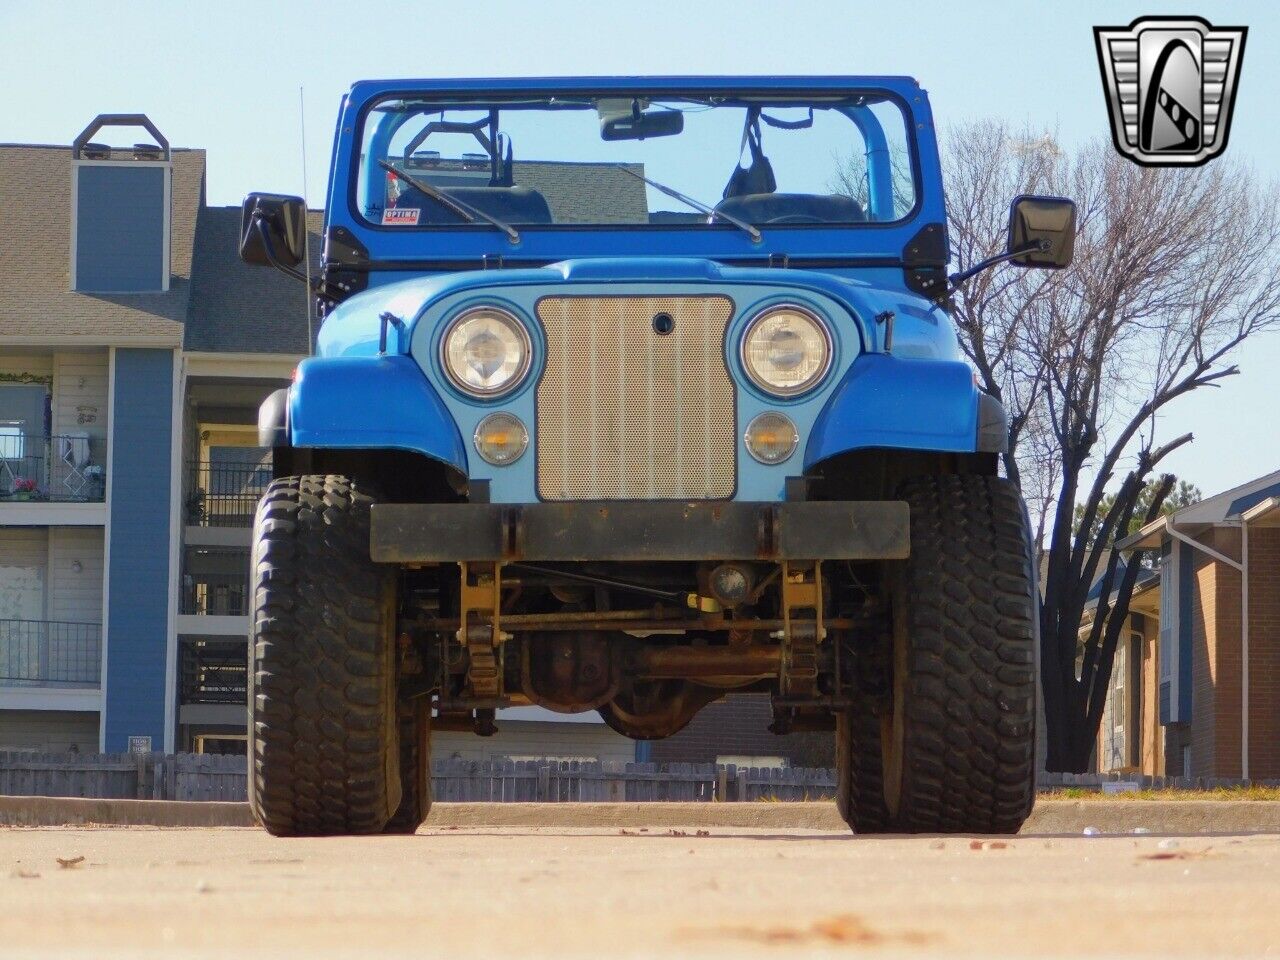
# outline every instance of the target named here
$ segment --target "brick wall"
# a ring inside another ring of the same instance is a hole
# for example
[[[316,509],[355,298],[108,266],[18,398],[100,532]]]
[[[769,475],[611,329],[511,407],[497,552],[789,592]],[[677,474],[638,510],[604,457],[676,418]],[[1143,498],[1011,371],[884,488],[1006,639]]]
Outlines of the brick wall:
[[[1183,743],[1191,747],[1191,768],[1183,773],[1188,776],[1213,776],[1216,753],[1215,689],[1217,665],[1217,628],[1216,619],[1217,599],[1216,562],[1199,549],[1184,548],[1180,556],[1180,564],[1190,564],[1192,593],[1190,605],[1192,657],[1192,684],[1191,717]]]
[[[1145,616],[1142,621],[1143,631],[1139,652],[1137,695],[1137,706],[1138,768],[1143,775],[1156,776],[1165,774],[1164,738],[1159,720],[1159,675],[1158,652],[1159,620],[1152,616]]]
[[[652,743],[650,760],[659,763],[683,762],[692,763],[713,763],[718,756],[781,756],[791,761],[793,766],[834,766],[834,734],[823,732],[777,736],[768,731],[773,716],[767,694],[730,694],[721,700],[707,706],[697,714],[688,726],[674,736]]]
[[[1241,777],[1242,646],[1241,641],[1241,576],[1239,571],[1198,551],[1192,552],[1195,588],[1192,604],[1193,683],[1191,723],[1186,731],[1171,731],[1167,741],[1169,762],[1176,772],[1178,757],[1172,752],[1184,742],[1191,744],[1192,763],[1187,775],[1202,777]],[[1250,778],[1257,779],[1280,777],[1280,528],[1250,528]],[[1202,539],[1208,546],[1229,557],[1241,556],[1241,536],[1238,529],[1216,528]]]
[[[1213,724],[1214,760],[1211,769],[1195,770],[1196,775],[1224,777],[1240,777],[1241,727],[1241,575],[1234,567],[1214,561],[1212,565],[1214,570],[1214,584],[1215,658],[1212,675],[1214,687]],[[1241,556],[1240,535],[1237,529],[1216,528],[1209,542],[1219,552],[1234,558]]]
[[[1249,753],[1251,778],[1280,778],[1280,528],[1261,528],[1251,527],[1249,531],[1250,677]]]

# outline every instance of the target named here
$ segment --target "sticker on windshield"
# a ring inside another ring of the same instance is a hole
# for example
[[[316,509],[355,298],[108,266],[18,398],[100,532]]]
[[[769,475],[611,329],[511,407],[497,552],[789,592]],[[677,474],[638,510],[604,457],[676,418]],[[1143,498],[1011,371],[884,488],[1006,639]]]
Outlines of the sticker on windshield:
[[[404,225],[408,226],[417,225],[419,221],[420,209],[414,207],[398,208],[393,207],[384,209],[381,224],[386,225]]]

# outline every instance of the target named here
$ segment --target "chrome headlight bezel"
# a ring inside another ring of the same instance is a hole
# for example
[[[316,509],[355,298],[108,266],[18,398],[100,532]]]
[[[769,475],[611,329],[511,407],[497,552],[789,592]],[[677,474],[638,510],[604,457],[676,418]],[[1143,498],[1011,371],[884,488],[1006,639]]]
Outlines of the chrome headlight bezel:
[[[533,341],[527,326],[514,312],[496,304],[474,304],[458,312],[445,326],[439,340],[438,361],[441,369],[452,387],[469,398],[481,400],[489,400],[511,394],[524,383],[532,367]],[[466,382],[450,363],[450,340],[462,325],[479,315],[485,315],[495,318],[515,334],[521,353],[515,373],[496,387],[485,388]]]
[[[835,343],[831,327],[822,315],[812,308],[795,302],[771,303],[756,312],[746,324],[739,345],[739,362],[743,371],[754,387],[771,397],[790,399],[802,396],[817,388],[826,380],[834,362]],[[822,337],[824,354],[816,372],[801,383],[790,387],[770,383],[749,361],[749,348],[752,339],[764,321],[782,311],[798,314],[811,322]]]

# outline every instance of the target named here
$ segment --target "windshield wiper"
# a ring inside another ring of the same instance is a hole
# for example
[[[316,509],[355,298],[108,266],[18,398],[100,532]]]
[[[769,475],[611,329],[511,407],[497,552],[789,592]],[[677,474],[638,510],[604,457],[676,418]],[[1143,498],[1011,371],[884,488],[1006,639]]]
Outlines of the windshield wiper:
[[[651,179],[630,169],[626,166],[619,164],[619,169],[651,186],[670,197],[687,205],[707,215],[711,218],[723,220],[739,228],[749,235],[753,243],[758,243],[762,241],[761,232],[754,226],[729,214],[706,205],[672,188]]]
[[[461,217],[468,223],[475,223],[478,218],[503,231],[511,243],[516,244],[520,243],[520,235],[516,229],[503,221],[456,198],[432,185],[396,168],[384,159],[379,159],[376,163],[395,176],[404,180],[430,198],[436,201]]]

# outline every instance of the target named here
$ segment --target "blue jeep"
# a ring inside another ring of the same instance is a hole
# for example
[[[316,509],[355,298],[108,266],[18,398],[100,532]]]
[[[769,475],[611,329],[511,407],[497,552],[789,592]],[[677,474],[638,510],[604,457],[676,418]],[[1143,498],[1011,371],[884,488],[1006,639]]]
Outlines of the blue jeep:
[[[258,508],[252,564],[255,602],[250,690],[250,798],[257,818],[274,834],[413,832],[430,806],[429,729],[495,732],[495,710],[533,703],[557,712],[597,711],[614,730],[639,740],[668,737],[728,690],[769,694],[777,731],[834,730],[841,813],[856,832],[1015,832],[1032,805],[1035,703],[1034,592],[1025,511],[1016,488],[996,474],[1007,428],[1001,403],[977,389],[947,310],[956,284],[994,262],[1055,268],[1070,262],[1075,208],[1062,198],[1018,197],[1011,208],[1008,251],[952,277],[935,129],[924,90],[901,77],[680,78],[360,81],[343,100],[336,130],[319,276],[303,275],[305,209],[299,198],[253,193],[244,202],[241,256],[311,282],[322,319],[316,351],[260,410],[261,442],[274,448],[275,479]]]

